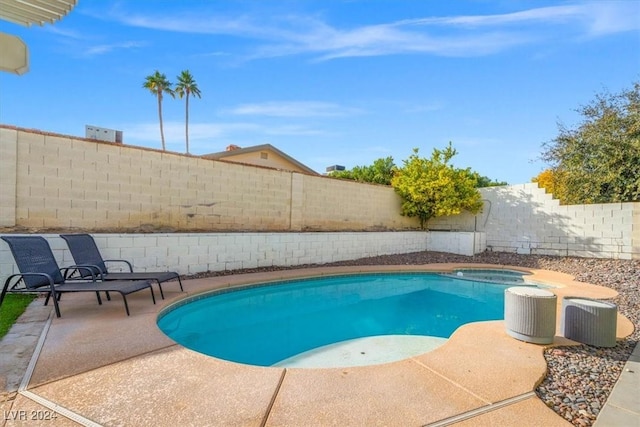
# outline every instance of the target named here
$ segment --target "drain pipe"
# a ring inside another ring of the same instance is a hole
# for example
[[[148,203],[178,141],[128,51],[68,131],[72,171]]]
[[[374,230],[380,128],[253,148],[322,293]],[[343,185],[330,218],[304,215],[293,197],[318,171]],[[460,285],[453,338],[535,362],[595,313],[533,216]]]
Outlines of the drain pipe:
[[[475,258],[476,252],[475,253],[476,248],[476,244],[477,222],[477,213],[474,217],[474,228],[473,243],[472,248],[473,246],[473,255]],[[482,199],[482,201],[489,205],[489,207],[483,226],[483,230],[487,229],[486,228],[486,224],[488,221],[489,216],[491,211],[492,204],[490,200],[486,199]]]

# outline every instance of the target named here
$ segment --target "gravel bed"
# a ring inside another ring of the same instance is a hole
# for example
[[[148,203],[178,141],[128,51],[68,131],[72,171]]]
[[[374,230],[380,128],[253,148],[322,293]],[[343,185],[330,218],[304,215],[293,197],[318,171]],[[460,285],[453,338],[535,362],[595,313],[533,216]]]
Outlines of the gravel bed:
[[[580,281],[611,288],[620,293],[613,301],[620,312],[633,322],[635,330],[632,335],[620,341],[612,348],[601,348],[585,345],[553,347],[544,351],[548,369],[546,377],[536,389],[537,396],[548,406],[569,422],[577,426],[591,426],[604,405],[628,359],[640,338],[640,260],[624,260],[526,255],[507,253],[485,252],[474,257],[427,251],[406,254],[382,256],[325,264],[321,266],[395,265],[416,265],[447,262],[460,263],[468,262],[516,266],[557,271],[570,274]],[[316,264],[291,267],[274,267],[196,274],[190,278],[312,267],[320,266]]]

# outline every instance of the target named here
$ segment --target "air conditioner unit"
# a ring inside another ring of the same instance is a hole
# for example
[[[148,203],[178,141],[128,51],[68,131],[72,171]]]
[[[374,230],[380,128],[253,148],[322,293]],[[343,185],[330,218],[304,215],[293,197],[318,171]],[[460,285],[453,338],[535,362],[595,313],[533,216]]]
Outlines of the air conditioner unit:
[[[121,131],[94,126],[86,125],[85,128],[85,134],[87,139],[93,139],[103,141],[118,143],[122,144],[123,140],[123,132]]]

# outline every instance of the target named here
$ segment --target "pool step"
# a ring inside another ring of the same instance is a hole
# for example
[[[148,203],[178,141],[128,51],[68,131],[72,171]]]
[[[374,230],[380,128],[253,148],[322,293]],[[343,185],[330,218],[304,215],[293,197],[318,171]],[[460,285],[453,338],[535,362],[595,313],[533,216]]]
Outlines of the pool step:
[[[447,342],[446,338],[423,336],[401,335],[386,335],[353,339],[317,348],[291,357],[272,365],[276,367],[299,368],[330,368],[371,365],[387,363],[412,357],[431,351]]]
[[[463,280],[467,280],[489,282],[503,284],[512,284],[516,285],[525,283],[523,276],[528,274],[527,273],[508,270],[503,271],[491,270],[457,270],[450,273],[443,273],[443,275]]]

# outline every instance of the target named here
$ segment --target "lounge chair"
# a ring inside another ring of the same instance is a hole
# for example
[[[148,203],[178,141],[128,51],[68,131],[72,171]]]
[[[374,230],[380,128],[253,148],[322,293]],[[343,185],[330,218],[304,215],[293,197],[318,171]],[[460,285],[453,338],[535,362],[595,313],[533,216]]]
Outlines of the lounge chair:
[[[69,275],[79,267],[59,268],[48,242],[43,237],[37,236],[0,236],[9,246],[20,273],[11,275],[6,279],[0,295],[0,306],[7,292],[42,292],[47,293],[46,304],[52,296],[57,317],[61,317],[59,302],[61,294],[67,292],[95,292],[99,304],[103,304],[99,292],[106,292],[109,300],[109,292],[117,292],[122,295],[127,315],[130,315],[126,295],[146,288],[150,289],[153,302],[155,304],[155,296],[150,281],[95,281],[96,276],[91,274],[90,269],[84,269],[93,280],[70,280]]]
[[[133,266],[128,260],[115,259],[107,260],[103,259],[100,253],[93,237],[88,234],[64,234],[60,235],[67,243],[75,263],[79,266],[91,267],[92,273],[100,276],[102,280],[149,280],[157,283],[163,300],[164,298],[162,283],[172,280],[177,279],[181,290],[184,291],[179,274],[175,272],[133,272]],[[108,270],[107,263],[112,263],[114,262],[124,263],[129,271],[121,272],[112,272]],[[88,275],[87,271],[83,269],[81,274]]]

